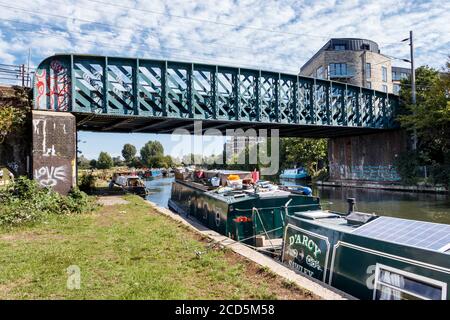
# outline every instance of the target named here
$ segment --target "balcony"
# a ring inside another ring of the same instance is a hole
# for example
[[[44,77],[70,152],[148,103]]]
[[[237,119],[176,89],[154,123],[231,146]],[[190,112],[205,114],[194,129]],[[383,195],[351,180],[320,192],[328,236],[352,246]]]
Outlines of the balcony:
[[[330,64],[328,68],[328,79],[332,80],[341,79],[348,79],[354,77],[356,73],[354,69],[346,64],[342,63],[338,63],[334,64]]]

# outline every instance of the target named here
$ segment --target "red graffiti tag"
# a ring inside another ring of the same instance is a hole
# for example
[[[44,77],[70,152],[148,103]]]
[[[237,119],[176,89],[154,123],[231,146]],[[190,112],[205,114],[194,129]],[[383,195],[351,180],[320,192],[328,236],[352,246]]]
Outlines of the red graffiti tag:
[[[50,71],[48,75],[45,69],[40,72],[36,72],[36,80],[35,85],[37,92],[36,102],[38,109],[47,109],[46,104],[46,99],[41,99],[44,95],[50,99],[50,108],[59,111],[66,111],[69,109],[70,97],[70,79],[66,68],[59,61],[55,60],[50,63]]]

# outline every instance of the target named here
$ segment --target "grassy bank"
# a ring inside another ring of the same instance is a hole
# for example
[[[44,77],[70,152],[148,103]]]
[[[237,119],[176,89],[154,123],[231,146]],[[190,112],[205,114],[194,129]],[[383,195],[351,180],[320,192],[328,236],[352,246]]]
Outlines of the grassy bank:
[[[43,221],[32,226],[0,230],[0,299],[193,299],[312,299],[312,295],[227,250],[215,249],[198,235],[170,219],[157,213],[141,198],[134,196],[125,196],[128,203],[105,205],[94,213],[64,216],[49,216]],[[66,270],[71,265],[79,266],[81,273],[81,289],[69,290],[66,285],[68,276]]]

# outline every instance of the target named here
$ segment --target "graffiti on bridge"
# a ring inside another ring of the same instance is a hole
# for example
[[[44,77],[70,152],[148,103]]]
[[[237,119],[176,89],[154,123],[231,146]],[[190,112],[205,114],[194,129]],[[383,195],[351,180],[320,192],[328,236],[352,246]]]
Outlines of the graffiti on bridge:
[[[332,175],[336,176],[337,173],[340,179],[358,180],[379,181],[399,181],[400,177],[397,171],[393,165],[357,165],[349,166],[336,164],[332,164],[329,168],[333,171]]]
[[[49,103],[51,109],[58,111],[65,111],[69,110],[70,98],[70,78],[68,70],[60,61],[55,60],[50,63],[48,75],[46,69],[39,69],[36,73],[35,87],[37,91],[36,102],[38,109],[47,109],[47,103]]]

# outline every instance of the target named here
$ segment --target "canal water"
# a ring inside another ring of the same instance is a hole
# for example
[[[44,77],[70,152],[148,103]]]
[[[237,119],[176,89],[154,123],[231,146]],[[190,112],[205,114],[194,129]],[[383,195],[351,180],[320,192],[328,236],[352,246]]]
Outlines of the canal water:
[[[363,189],[334,187],[313,187],[313,194],[320,197],[323,208],[336,211],[346,212],[348,207],[346,199],[351,197],[356,199],[356,210],[358,211],[410,219],[442,223],[450,224],[450,199],[449,195],[437,194],[417,193],[368,189]],[[173,178],[156,178],[145,181],[146,185],[150,192],[147,199],[163,207],[167,207],[168,200],[170,196]],[[286,182],[282,181],[282,183],[292,185],[294,182]]]

